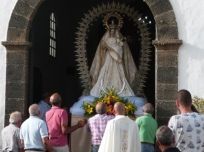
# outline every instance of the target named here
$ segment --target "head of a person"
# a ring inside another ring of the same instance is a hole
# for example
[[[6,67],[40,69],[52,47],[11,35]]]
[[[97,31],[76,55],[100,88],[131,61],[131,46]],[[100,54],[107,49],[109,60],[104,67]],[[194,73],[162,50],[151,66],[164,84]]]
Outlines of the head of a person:
[[[172,146],[170,145],[174,144],[174,136],[172,131],[168,126],[162,125],[164,126],[161,126],[157,129],[156,134],[156,138],[158,146],[165,146],[163,147],[168,146]]]
[[[51,94],[50,92],[45,92],[42,96],[43,100],[48,103],[50,102],[50,98]]]
[[[153,114],[154,110],[154,108],[151,103],[146,103],[143,107],[143,111],[144,113]]]
[[[103,102],[99,102],[99,104],[98,102],[95,109],[97,114],[105,114],[106,112],[106,106]]]
[[[22,116],[21,112],[17,111],[16,111],[14,112],[13,112],[10,114],[9,123],[16,125],[19,127],[20,127],[22,120]]]
[[[183,90],[179,90],[177,93],[176,102],[178,108],[182,107],[183,108],[187,108],[191,109],[192,102],[192,98],[190,92],[188,90],[182,89]]]
[[[59,93],[55,93],[51,95],[50,98],[50,103],[54,106],[60,106],[62,101],[61,97]]]
[[[31,106],[30,104],[29,111],[29,115],[32,116],[40,116],[40,110],[38,104],[32,104]]]
[[[114,105],[114,109],[115,115],[125,115],[125,105],[124,104],[120,102],[116,102]]]

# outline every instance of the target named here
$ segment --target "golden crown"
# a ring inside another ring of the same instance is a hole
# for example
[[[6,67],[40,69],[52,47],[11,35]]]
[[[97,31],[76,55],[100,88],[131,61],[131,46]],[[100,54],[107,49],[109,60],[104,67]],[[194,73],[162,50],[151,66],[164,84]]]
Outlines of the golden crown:
[[[104,17],[104,21],[103,21],[106,28],[106,29],[110,30],[108,29],[117,29],[115,28],[119,29],[122,28],[123,23],[123,19],[119,13],[115,12],[111,12],[109,13]]]

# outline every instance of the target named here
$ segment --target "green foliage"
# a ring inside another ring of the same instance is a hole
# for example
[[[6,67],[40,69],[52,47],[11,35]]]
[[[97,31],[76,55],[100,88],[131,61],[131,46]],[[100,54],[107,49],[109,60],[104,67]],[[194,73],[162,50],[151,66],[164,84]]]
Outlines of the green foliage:
[[[198,96],[194,96],[193,99],[193,104],[197,110],[201,113],[204,113],[204,99],[202,98],[196,97]]]

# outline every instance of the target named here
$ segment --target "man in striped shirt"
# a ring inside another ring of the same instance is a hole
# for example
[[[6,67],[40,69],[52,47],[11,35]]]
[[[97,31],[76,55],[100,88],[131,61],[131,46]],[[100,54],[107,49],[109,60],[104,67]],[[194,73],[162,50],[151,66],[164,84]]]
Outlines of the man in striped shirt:
[[[108,121],[114,118],[114,116],[112,115],[107,115],[106,112],[106,106],[105,104],[101,102],[96,105],[96,112],[97,114],[89,119],[88,122],[88,127],[91,133],[92,137],[92,141],[91,152],[98,152],[99,147],[105,130],[106,126]]]

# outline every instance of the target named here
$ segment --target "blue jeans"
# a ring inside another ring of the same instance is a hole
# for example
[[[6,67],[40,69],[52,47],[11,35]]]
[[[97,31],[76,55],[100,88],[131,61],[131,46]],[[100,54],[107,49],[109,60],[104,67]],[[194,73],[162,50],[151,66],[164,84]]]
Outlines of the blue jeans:
[[[91,152],[98,152],[99,148],[100,145],[91,145]]]
[[[145,143],[141,143],[141,152],[154,152],[155,150],[154,149],[154,145],[152,144]]]

